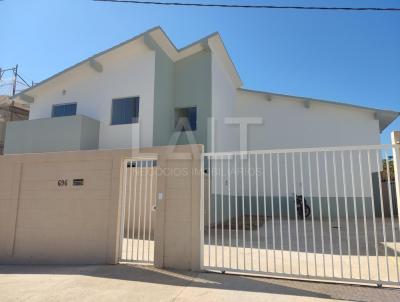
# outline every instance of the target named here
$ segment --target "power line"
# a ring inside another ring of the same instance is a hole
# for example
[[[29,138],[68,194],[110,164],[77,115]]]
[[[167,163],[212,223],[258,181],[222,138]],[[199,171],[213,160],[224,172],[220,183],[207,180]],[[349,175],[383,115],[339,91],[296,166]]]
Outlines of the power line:
[[[1,68],[0,66],[0,88],[4,87],[8,87],[9,88],[11,92],[8,92],[4,90],[4,88],[0,90],[0,95],[3,94],[14,96],[17,92],[17,91],[25,89],[30,87],[34,84],[30,85],[22,76],[18,70],[18,63],[15,67],[7,68]]]
[[[146,1],[124,0],[93,0],[91,1],[102,2],[122,3],[129,4],[150,5],[173,6],[190,7],[194,7],[227,8],[234,8],[257,9],[282,9],[305,10],[320,10],[329,11],[327,10],[336,11],[375,11],[400,12],[400,8],[366,7],[336,7],[314,6],[291,6],[269,5],[251,5],[237,4],[197,3],[175,2]]]

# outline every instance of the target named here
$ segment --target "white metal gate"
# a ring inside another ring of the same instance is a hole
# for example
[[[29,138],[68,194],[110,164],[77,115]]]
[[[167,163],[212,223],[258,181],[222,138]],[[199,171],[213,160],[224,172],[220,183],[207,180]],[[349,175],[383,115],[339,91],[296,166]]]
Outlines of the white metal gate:
[[[204,177],[204,267],[209,270],[241,272],[300,278],[352,282],[399,285],[400,225],[394,180],[392,153],[396,147],[391,145],[342,147],[218,153],[203,153]]]
[[[124,161],[121,199],[121,209],[120,256],[120,261],[143,262],[154,263],[154,233],[155,193],[157,189],[156,158],[143,158],[141,159],[131,159]]]

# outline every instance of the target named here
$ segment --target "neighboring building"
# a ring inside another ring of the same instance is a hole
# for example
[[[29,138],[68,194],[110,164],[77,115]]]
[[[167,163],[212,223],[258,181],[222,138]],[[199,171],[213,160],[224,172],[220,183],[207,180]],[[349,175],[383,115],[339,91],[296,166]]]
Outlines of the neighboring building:
[[[1,95],[0,98],[0,155],[3,154],[4,143],[6,127],[6,122],[12,121],[27,120],[29,115],[28,107],[26,103],[13,102],[10,97],[5,95]]]
[[[398,112],[382,110],[332,102],[244,89],[242,82],[218,33],[212,34],[178,51],[161,28],[157,27],[112,48],[89,58],[16,95],[15,100],[30,102],[29,121],[8,123],[6,136],[5,153],[21,153],[89,149],[108,149],[157,146],[191,142],[190,135],[199,143],[204,144],[207,150],[221,151],[240,150],[239,127],[235,118],[263,118],[257,124],[249,125],[248,150],[262,149],[379,144],[381,131],[398,116]],[[211,124],[215,125],[215,137],[211,139]],[[182,128],[193,130],[189,132],[181,132]]]

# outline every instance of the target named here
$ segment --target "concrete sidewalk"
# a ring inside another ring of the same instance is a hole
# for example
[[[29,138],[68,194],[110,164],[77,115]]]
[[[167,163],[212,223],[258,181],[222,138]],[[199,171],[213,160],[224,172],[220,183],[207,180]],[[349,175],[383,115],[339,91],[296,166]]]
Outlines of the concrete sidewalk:
[[[111,266],[0,266],[0,301],[137,301],[242,301],[283,301],[287,302],[302,301],[400,301],[400,289],[381,289],[365,287],[285,280],[205,273],[193,273],[178,271],[159,270],[149,266],[135,266],[126,264]]]

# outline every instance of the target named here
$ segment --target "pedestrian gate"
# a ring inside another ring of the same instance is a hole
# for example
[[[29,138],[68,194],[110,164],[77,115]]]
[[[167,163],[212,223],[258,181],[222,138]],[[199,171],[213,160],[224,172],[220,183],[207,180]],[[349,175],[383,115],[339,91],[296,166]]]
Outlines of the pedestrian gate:
[[[398,203],[393,166],[393,153],[399,152],[398,147],[390,145],[344,147],[217,153],[204,153],[202,159],[204,170],[203,186],[204,190],[204,268],[209,270],[226,271],[310,279],[338,281],[353,283],[371,283],[379,285],[399,285],[400,252]]]
[[[155,197],[155,193],[157,189],[156,158],[143,158],[141,159],[130,159],[124,161],[123,170],[121,204],[120,247],[120,261],[142,262],[154,263],[154,219],[155,209],[154,205]]]

